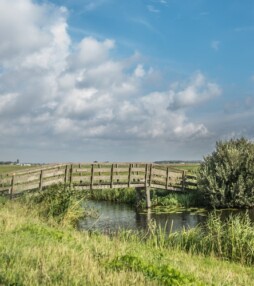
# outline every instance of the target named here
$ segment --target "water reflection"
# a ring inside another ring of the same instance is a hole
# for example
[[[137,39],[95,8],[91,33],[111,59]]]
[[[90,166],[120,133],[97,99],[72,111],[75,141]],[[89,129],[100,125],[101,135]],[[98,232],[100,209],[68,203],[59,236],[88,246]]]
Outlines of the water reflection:
[[[203,215],[199,214],[193,214],[193,213],[189,211],[185,211],[174,213],[153,213],[151,210],[146,213],[136,213],[136,222],[137,228],[142,229],[147,229],[149,222],[152,220],[158,225],[165,229],[168,233],[174,231],[172,232],[179,230],[183,228],[187,229],[192,228],[201,223],[205,221],[205,217]]]
[[[98,214],[97,218],[88,217],[83,219],[80,223],[80,228],[84,229],[93,230],[99,230],[104,232],[108,232],[115,231],[120,229],[135,230],[141,230],[139,229],[147,230],[149,223],[152,221],[159,225],[163,228],[168,232],[172,231],[176,231],[185,227],[186,229],[194,227],[205,220],[203,213],[193,213],[193,212],[184,210],[180,212],[174,213],[156,213],[150,210],[139,212],[133,208],[127,205],[123,204],[119,204],[108,202],[104,202],[90,201],[86,204],[91,208],[97,210]]]
[[[138,212],[136,209],[124,204],[120,204],[103,201],[102,202],[94,201],[88,201],[85,205],[96,210],[98,214],[97,218],[88,217],[80,221],[80,228],[88,230],[97,230],[108,233],[116,231],[120,229],[133,230],[147,230],[149,223],[154,222],[166,230],[166,232],[177,231],[183,228],[189,229],[205,222],[208,212],[204,212],[197,209],[183,210],[175,212],[170,211],[166,212],[159,211],[155,212],[151,210]],[[217,212],[220,213],[223,221],[231,215],[244,214],[246,210],[222,210]],[[252,209],[247,211],[250,218],[254,223],[254,209]]]

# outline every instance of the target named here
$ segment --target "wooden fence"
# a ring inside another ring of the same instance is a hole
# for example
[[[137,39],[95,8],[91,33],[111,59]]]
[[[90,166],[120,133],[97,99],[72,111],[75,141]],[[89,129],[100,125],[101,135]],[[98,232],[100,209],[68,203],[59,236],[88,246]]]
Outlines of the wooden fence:
[[[11,197],[22,192],[37,189],[41,190],[42,188],[59,183],[68,184],[78,189],[89,189],[120,188],[130,187],[139,188],[153,188],[176,191],[187,191],[196,189],[196,176],[190,175],[185,171],[180,170],[167,166],[158,164],[136,163],[81,163],[79,164],[67,164],[49,165],[42,167],[24,170],[0,175],[0,193],[8,193]]]

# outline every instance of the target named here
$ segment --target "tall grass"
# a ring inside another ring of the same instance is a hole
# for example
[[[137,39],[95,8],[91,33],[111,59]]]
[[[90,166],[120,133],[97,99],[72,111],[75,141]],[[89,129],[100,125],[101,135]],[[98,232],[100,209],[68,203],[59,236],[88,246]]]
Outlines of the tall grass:
[[[187,208],[191,207],[200,206],[200,195],[198,192],[180,193],[168,193],[166,194],[162,192],[157,192],[159,193],[154,192],[152,196],[152,206],[165,206],[173,208],[177,208],[182,207]]]
[[[73,228],[67,227],[61,223],[53,225],[38,213],[38,203],[32,208],[22,201],[16,200],[3,202],[0,211],[0,285],[32,285],[118,285],[230,285],[252,285],[254,277],[253,269],[237,264],[226,262],[209,257],[205,258],[201,256],[187,254],[169,245],[167,239],[162,243],[161,237],[163,233],[161,229],[161,235],[157,237],[157,244],[153,244],[156,234],[149,238],[145,235],[140,235],[127,231],[118,233],[118,235],[109,237],[98,233],[79,232]]]
[[[142,208],[146,208],[145,190],[139,192],[139,196],[137,196],[137,191],[133,188],[119,188],[117,189],[105,189],[91,190],[87,192],[87,198],[100,201],[108,201],[120,203],[125,203]],[[164,191],[152,189],[151,192],[151,198],[152,207],[163,206],[172,208],[176,208],[185,207],[185,208],[192,207],[200,205],[200,194],[196,192],[182,193],[169,193],[168,191]]]
[[[133,205],[136,203],[136,190],[133,188],[118,188],[116,189],[103,189],[93,190],[88,192],[88,198],[90,198],[96,200],[103,200],[108,201],[121,203],[125,203]]]
[[[188,230],[184,229],[182,231],[166,234],[165,230],[160,227],[150,227],[151,235],[147,241],[156,247],[166,247],[186,251],[192,254],[201,254],[207,256],[214,256],[226,260],[237,262],[247,265],[254,265],[254,228],[247,214],[243,215],[231,215],[227,220],[223,222],[218,214],[212,212],[208,217],[207,221],[204,224]]]
[[[47,220],[53,220],[64,225],[70,224],[75,226],[79,220],[90,212],[86,208],[85,210],[82,203],[85,198],[81,194],[70,187],[59,184],[57,185],[53,185],[42,190],[33,193],[21,198],[22,201],[28,206],[33,209],[36,208],[39,215]]]

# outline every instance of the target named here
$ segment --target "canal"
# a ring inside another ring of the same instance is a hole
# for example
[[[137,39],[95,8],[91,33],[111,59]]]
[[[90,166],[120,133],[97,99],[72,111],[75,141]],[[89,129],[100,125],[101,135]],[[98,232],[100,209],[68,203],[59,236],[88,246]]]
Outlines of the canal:
[[[167,233],[181,230],[182,228],[189,229],[205,222],[209,213],[210,212],[204,209],[195,208],[183,209],[185,208],[177,209],[171,209],[164,207],[148,210],[136,210],[135,208],[125,204],[114,203],[106,201],[86,201],[84,207],[93,209],[93,213],[97,214],[91,217],[86,217],[80,221],[79,228],[87,230],[97,230],[106,233],[114,232],[120,229],[131,230],[147,230],[149,225],[152,223],[165,229]],[[231,209],[229,210],[222,210],[218,211],[223,219],[227,218],[231,214],[235,215],[240,213],[244,214],[246,210],[235,210]],[[252,209],[247,212],[254,223],[254,209]]]

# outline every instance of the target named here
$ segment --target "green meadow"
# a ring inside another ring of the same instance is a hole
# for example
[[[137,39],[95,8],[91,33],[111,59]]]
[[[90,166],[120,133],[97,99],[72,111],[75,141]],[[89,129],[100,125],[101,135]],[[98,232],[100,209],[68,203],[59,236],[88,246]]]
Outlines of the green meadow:
[[[120,231],[114,235],[109,236],[98,232],[82,231],[77,230],[76,224],[80,217],[93,214],[92,210],[82,208],[82,197],[71,189],[54,186],[43,192],[28,195],[11,201],[2,198],[0,204],[0,285],[252,285],[254,278],[253,264],[254,260],[254,231],[250,222],[247,217],[238,217],[232,218],[228,222],[222,223],[217,216],[212,215],[205,226],[170,234],[166,234],[164,230],[152,223],[147,232]]]

